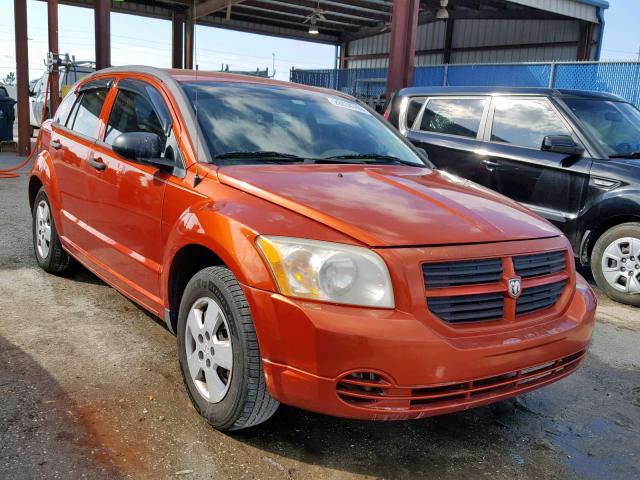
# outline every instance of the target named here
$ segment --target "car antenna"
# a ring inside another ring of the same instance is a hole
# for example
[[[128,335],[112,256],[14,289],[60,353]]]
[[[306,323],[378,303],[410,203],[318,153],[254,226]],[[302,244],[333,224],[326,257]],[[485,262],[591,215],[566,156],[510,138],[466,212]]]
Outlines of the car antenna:
[[[199,155],[200,141],[199,122],[198,99],[198,90],[197,86],[198,74],[197,51],[196,16],[196,0],[194,0],[194,4],[192,9],[193,15],[192,21],[193,27],[193,49],[192,53],[195,64],[195,75],[196,79],[195,98],[196,134],[195,171],[193,186],[195,188],[203,181],[199,175]]]

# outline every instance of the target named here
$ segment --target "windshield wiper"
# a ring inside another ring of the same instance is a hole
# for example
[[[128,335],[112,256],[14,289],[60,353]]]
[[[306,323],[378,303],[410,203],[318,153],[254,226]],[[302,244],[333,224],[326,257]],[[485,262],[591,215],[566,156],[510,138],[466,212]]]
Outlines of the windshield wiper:
[[[624,154],[618,154],[610,155],[609,158],[616,159],[614,158],[633,159],[640,159],[640,151],[634,151],[636,152],[632,152]]]
[[[417,167],[424,166],[417,163],[404,160],[394,156],[380,154],[369,153],[365,154],[352,154],[333,156],[321,159],[322,161],[339,160],[349,160],[364,161],[361,163],[370,163],[393,164],[393,163]],[[368,159],[371,162],[367,162]]]
[[[231,151],[215,155],[213,159],[255,159],[279,161],[304,162],[305,158],[296,155],[272,151]]]

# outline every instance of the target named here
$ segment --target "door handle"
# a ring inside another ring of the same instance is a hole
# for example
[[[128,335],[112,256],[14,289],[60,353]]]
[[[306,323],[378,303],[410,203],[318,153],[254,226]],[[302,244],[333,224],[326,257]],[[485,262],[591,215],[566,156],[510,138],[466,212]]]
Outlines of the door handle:
[[[492,160],[483,160],[481,163],[490,171],[492,172],[493,171],[501,166],[500,163],[497,162]]]
[[[53,140],[50,142],[50,146],[56,150],[60,150],[62,147],[62,145],[59,140]]]
[[[102,171],[106,169],[106,164],[99,158],[95,158],[91,157],[87,159],[88,164],[95,169],[99,171]]]

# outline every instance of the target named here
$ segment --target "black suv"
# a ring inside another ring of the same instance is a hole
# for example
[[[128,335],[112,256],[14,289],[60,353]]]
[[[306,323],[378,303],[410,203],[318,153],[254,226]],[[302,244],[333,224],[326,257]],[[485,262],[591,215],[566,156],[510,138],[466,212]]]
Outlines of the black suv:
[[[418,147],[427,151],[430,159],[438,168],[485,186],[520,202],[559,227],[571,241],[576,255],[582,265],[590,264],[597,284],[610,298],[640,307],[640,111],[618,96],[593,92],[530,88],[439,87],[404,89],[394,96],[384,116]]]

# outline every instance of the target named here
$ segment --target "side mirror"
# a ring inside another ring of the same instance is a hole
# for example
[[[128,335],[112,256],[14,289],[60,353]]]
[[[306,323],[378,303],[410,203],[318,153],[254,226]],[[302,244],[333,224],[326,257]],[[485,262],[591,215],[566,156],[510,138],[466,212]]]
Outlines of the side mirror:
[[[570,135],[554,135],[552,136],[545,136],[543,140],[541,150],[544,151],[564,154],[568,156],[578,156],[584,154],[584,148],[576,143]]]
[[[129,132],[119,135],[114,141],[112,147],[113,151],[124,158],[131,160],[150,164],[163,169],[172,169],[176,164],[170,159],[161,158],[162,150],[161,138],[157,134],[146,132]]]

